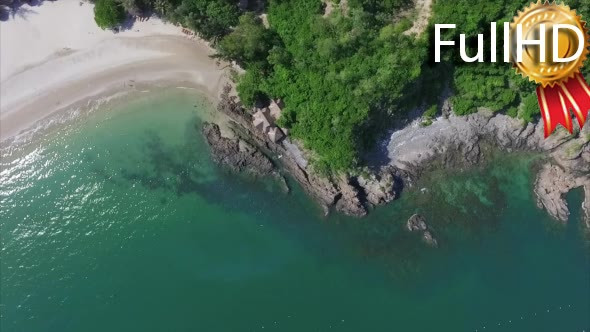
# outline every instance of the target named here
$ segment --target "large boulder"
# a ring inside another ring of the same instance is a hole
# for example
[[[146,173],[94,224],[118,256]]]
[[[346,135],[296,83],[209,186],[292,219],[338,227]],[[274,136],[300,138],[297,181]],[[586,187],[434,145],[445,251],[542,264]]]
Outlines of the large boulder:
[[[416,231],[426,231],[428,227],[427,228],[426,220],[424,217],[418,214],[413,214],[408,220],[406,224],[406,228],[411,232]]]
[[[373,206],[383,205],[392,201],[396,198],[398,193],[396,191],[397,184],[396,183],[397,180],[393,174],[386,169],[384,169],[378,174],[370,174],[362,175],[357,178],[358,185],[362,188],[365,193],[367,202]]]
[[[245,141],[238,138],[228,138],[222,136],[218,125],[206,122],[203,126],[202,131],[211,149],[212,157],[215,162],[226,166],[235,171],[247,171],[253,174],[262,176],[274,173],[275,167],[269,158],[252,145]]]

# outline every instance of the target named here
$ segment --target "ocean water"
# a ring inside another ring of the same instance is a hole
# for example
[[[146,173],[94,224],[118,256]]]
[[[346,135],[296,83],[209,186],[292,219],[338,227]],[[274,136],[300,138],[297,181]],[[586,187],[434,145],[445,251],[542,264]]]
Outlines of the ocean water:
[[[0,176],[1,295],[0,299],[1,331],[419,331],[546,331],[551,332],[590,331],[590,249],[581,232],[581,190],[567,196],[573,213],[567,226],[558,224],[537,208],[531,191],[537,156],[496,155],[487,165],[471,170],[442,170],[434,172],[392,204],[372,211],[368,218],[322,217],[320,209],[294,185],[292,194],[284,194],[275,183],[231,174],[213,164],[199,128],[211,107],[192,91],[168,90],[109,105],[41,135],[25,145],[3,149]],[[404,220],[417,211],[425,216],[441,246],[435,250],[424,245],[418,236],[403,230]]]

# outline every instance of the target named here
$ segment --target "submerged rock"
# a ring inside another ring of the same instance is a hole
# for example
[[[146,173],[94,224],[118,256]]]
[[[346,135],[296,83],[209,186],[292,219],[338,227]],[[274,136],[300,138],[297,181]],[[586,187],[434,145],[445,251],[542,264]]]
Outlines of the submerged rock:
[[[426,219],[422,216],[418,214],[413,214],[408,220],[406,224],[407,230],[411,232],[421,232],[423,241],[430,246],[434,247],[438,247],[438,241],[434,237],[431,231],[426,223]]]
[[[279,184],[281,188],[282,191],[286,194],[290,193],[291,191],[291,190],[285,177],[286,176],[280,175],[278,178]]]
[[[430,231],[425,231],[422,238],[425,243],[433,247],[438,247],[438,243],[436,239],[433,236]]]
[[[413,214],[408,220],[406,224],[406,228],[410,231],[423,231],[427,230],[427,228],[426,219],[422,216],[418,214]]]

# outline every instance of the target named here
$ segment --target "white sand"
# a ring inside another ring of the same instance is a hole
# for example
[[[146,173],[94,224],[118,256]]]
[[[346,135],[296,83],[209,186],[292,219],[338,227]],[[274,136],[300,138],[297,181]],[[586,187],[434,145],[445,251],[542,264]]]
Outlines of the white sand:
[[[179,28],[154,18],[143,22],[136,22],[131,29],[115,34],[110,31],[104,31],[97,27],[93,18],[93,5],[75,0],[61,0],[54,2],[45,2],[39,7],[24,6],[22,14],[0,24],[0,139],[4,140],[54,112],[90,98],[132,89],[138,83],[157,84],[162,83],[198,87],[213,98],[217,97],[225,79],[224,71],[208,56],[214,53],[203,41],[190,39],[184,35]]]

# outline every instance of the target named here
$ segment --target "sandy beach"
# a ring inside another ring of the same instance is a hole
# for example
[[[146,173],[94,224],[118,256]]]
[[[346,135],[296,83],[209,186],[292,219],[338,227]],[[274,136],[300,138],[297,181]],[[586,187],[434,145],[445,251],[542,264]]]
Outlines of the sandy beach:
[[[131,28],[115,33],[99,29],[93,20],[93,4],[71,0],[61,0],[54,2],[46,2],[36,7],[23,6],[21,12],[0,25],[0,141],[12,137],[40,120],[57,111],[91,99],[135,90],[138,85],[158,85],[195,87],[207,94],[211,99],[216,99],[226,79],[224,64],[218,65],[210,56],[214,52],[204,41],[184,35],[180,28],[155,18],[142,22],[136,21]]]

